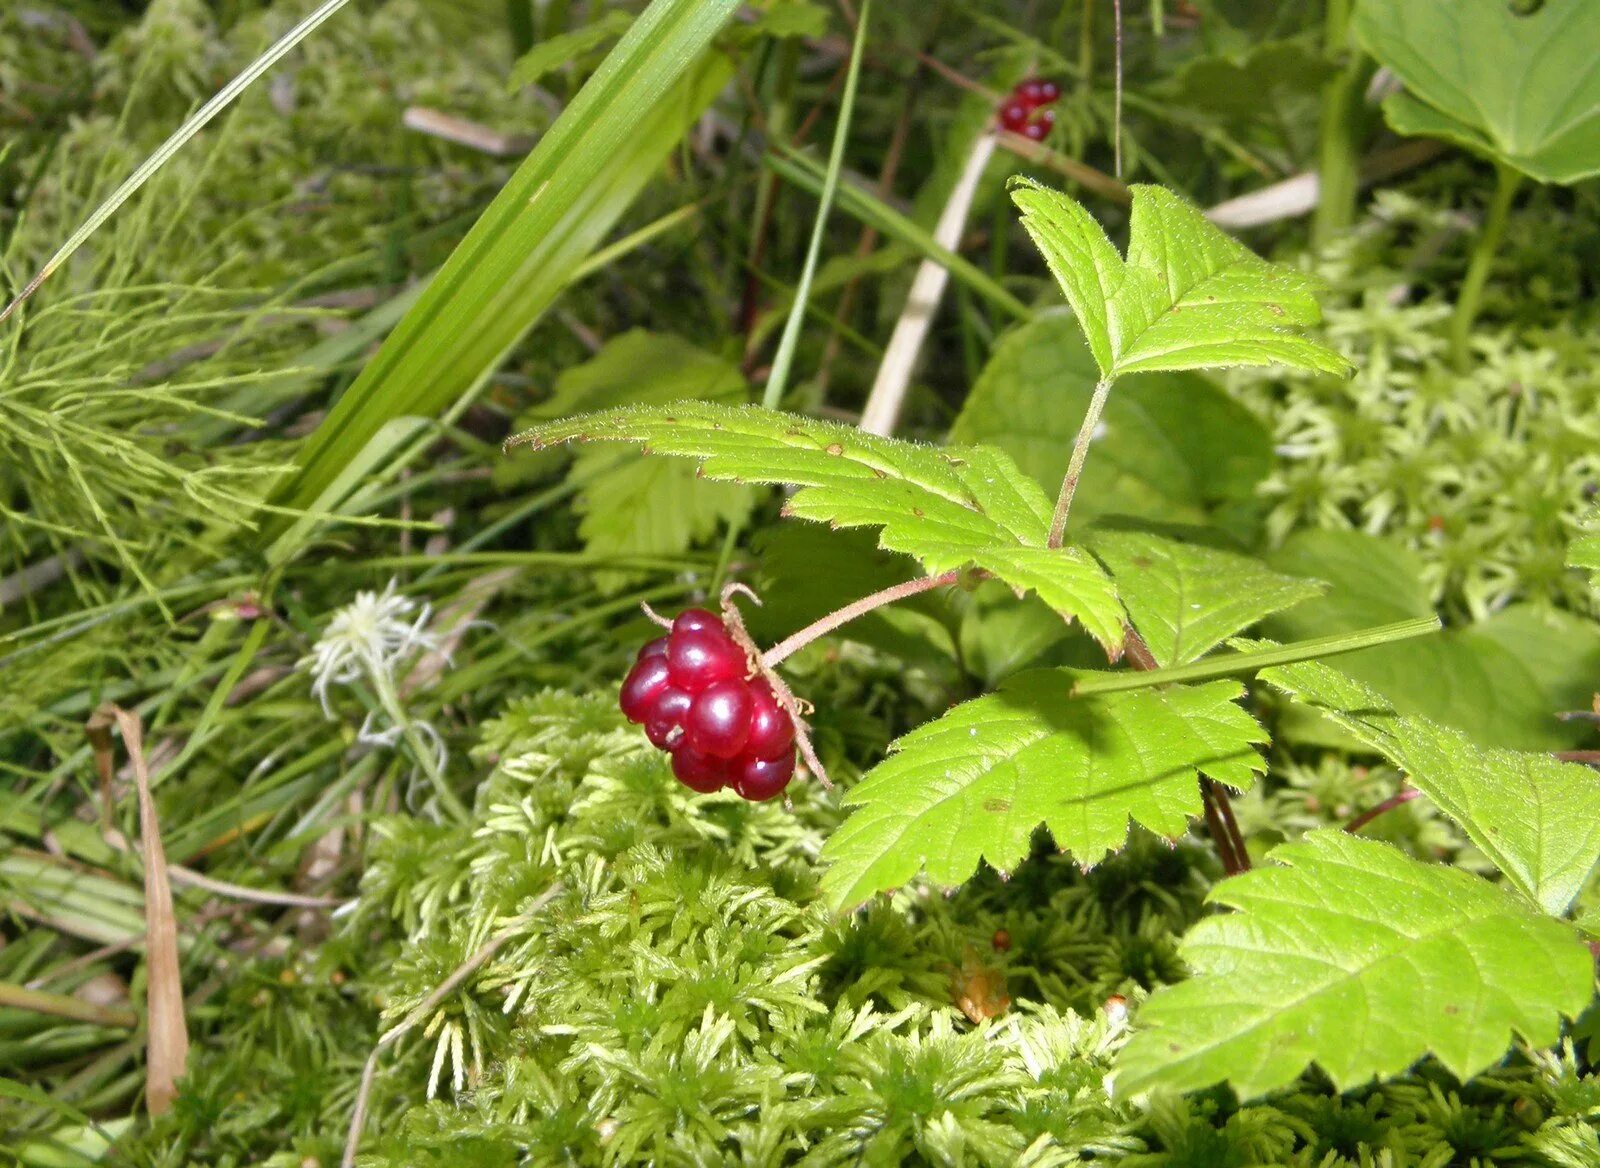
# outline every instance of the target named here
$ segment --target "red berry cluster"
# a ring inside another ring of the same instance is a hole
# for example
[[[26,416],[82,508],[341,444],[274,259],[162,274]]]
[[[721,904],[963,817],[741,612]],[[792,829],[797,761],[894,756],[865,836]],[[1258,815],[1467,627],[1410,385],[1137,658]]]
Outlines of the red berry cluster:
[[[1019,133],[1034,141],[1043,141],[1055,123],[1055,112],[1047,108],[1060,98],[1060,88],[1055,82],[1030,78],[1018,84],[999,109],[1000,126],[1009,131]]]
[[[671,755],[673,774],[690,789],[707,794],[727,786],[752,802],[773,799],[785,789],[795,769],[795,725],[764,678],[749,679],[746,656],[715,613],[690,608],[676,618],[668,635],[644,645],[620,692],[620,709],[630,721],[644,725],[648,740]]]

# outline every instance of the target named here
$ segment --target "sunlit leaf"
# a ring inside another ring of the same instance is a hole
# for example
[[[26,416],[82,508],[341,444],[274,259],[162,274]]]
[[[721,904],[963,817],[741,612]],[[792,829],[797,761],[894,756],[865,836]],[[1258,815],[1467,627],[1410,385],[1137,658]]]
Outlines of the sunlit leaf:
[[[1190,1091],[1226,1080],[1246,1099],[1292,1082],[1313,1061],[1342,1092],[1376,1077],[1397,1075],[1428,1053],[1463,1080],[1502,1059],[1516,1033],[1537,1046],[1556,1041],[1562,1015],[1574,1016],[1591,1000],[1594,959],[1569,926],[1544,916],[1510,893],[1469,872],[1417,861],[1387,845],[1327,829],[1273,850],[1273,863],[1222,881],[1209,899],[1239,911],[1205,918],[1187,934],[1180,951],[1195,976],[1157,991],[1138,1013],[1138,1030],[1122,1053],[1115,1082],[1118,1093],[1133,1094],[1158,1086]]]
[[[1296,332],[1321,320],[1311,279],[1292,268],[1266,262],[1207,221],[1198,209],[1163,187],[1135,185],[1127,260],[1118,254],[1101,227],[1081,204],[1058,192],[1030,183],[1013,191],[1023,222],[1063,289],[1081,324],[1104,380],[1135,372],[1252,365],[1287,365],[1343,375],[1350,364],[1336,352]]]
[[[1122,610],[1108,576],[1081,549],[1046,547],[1052,506],[1042,491],[1004,453],[989,447],[934,447],[877,436],[834,423],[753,407],[740,409],[689,401],[666,407],[626,407],[540,425],[511,441],[541,447],[574,440],[634,441],[653,453],[693,458],[707,479],[799,485],[784,507],[787,515],[844,527],[881,527],[880,546],[917,557],[932,574],[972,566],[987,570],[1019,590],[1033,591],[1064,616],[1075,619],[1108,648],[1121,646]]]
[[[1035,670],[1012,677],[996,692],[966,703],[898,740],[891,754],[844,797],[854,811],[825,844],[823,887],[834,906],[849,907],[880,891],[902,886],[924,870],[933,883],[951,887],[971,877],[980,860],[1005,873],[1025,859],[1035,829],[1043,823],[1057,844],[1082,864],[1093,864],[1125,842],[1131,819],[1162,835],[1179,836],[1202,809],[1197,777],[1202,773],[1243,791],[1264,766],[1253,745],[1265,739],[1256,722],[1235,703],[1243,687],[1231,681],[1073,698],[1074,673],[1063,670]]]

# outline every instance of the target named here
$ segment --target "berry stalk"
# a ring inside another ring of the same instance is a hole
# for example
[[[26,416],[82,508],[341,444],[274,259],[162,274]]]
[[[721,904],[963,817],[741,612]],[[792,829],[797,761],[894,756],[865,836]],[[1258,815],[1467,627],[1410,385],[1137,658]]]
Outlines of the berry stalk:
[[[960,578],[961,570],[957,569],[939,575],[910,581],[890,587],[869,595],[826,616],[798,631],[765,652],[759,660],[763,667],[772,668],[810,643],[844,625],[883,606],[936,588],[956,584]]]

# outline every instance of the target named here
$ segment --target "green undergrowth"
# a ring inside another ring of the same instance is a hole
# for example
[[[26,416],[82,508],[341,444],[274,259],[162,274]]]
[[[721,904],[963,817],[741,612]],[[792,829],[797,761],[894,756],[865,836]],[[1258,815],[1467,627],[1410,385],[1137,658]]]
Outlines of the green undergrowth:
[[[1449,346],[1450,301],[1434,291],[1460,278],[1476,206],[1458,206],[1465,165],[1378,194],[1370,211],[1316,265],[1330,290],[1323,301],[1329,338],[1356,364],[1351,380],[1239,372],[1228,379],[1270,425],[1280,462],[1261,484],[1269,540],[1308,528],[1362,531],[1391,538],[1417,553],[1431,600],[1458,620],[1477,620],[1520,600],[1592,614],[1597,593],[1566,565],[1564,547],[1576,536],[1600,486],[1600,349],[1590,275],[1600,260],[1600,223],[1593,190],[1536,192],[1513,213],[1466,371],[1457,367]]]
[[[839,919],[818,904],[815,854],[840,815],[833,798],[812,785],[795,791],[794,808],[687,794],[615,711],[611,697],[547,691],[518,699],[485,728],[475,756],[487,772],[470,824],[446,825],[401,815],[376,818],[358,901],[323,942],[246,964],[203,1014],[203,1033],[177,1110],[107,1161],[145,1165],[335,1162],[342,1145],[360,1067],[379,1033],[412,1014],[449,974],[492,938],[501,944],[493,960],[431,1010],[384,1060],[372,1100],[363,1165],[605,1163],[1114,1165],[1172,1168],[1589,1164],[1600,1114],[1600,1083],[1565,1051],[1515,1055],[1508,1066],[1463,1086],[1428,1065],[1401,1081],[1340,1096],[1313,1079],[1245,1108],[1223,1090],[1136,1107],[1111,1095],[1106,1076],[1133,1009],[1149,990],[1182,976],[1176,936],[1196,919],[1216,866],[1199,843],[1138,837],[1128,850],[1087,873],[1044,848],[1007,883],[989,875],[948,896],[931,889],[903,892]],[[1291,771],[1273,798],[1319,825],[1344,814],[1325,773]],[[1436,819],[1391,818],[1390,837],[1427,854],[1460,846]]]

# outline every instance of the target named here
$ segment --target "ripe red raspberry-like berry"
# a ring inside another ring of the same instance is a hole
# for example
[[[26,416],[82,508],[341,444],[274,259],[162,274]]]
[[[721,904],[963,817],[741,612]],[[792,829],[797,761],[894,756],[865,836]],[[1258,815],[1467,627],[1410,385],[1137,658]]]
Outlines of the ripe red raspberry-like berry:
[[[1031,78],[1018,83],[999,111],[999,121],[1002,128],[1008,131],[1021,134],[1033,141],[1043,141],[1054,123],[1054,112],[1047,109],[1040,109],[1056,102],[1061,96],[1060,86],[1053,81]]]
[[[692,790],[707,793],[729,787],[749,801],[773,799],[785,789],[795,770],[796,725],[766,679],[756,674],[720,617],[703,609],[690,609],[679,615],[668,634],[641,647],[619,695],[619,706],[630,721],[643,724],[650,743],[671,754],[673,775]]]

